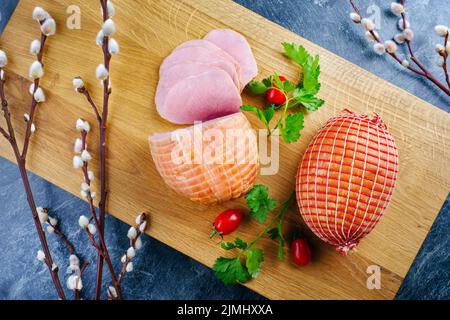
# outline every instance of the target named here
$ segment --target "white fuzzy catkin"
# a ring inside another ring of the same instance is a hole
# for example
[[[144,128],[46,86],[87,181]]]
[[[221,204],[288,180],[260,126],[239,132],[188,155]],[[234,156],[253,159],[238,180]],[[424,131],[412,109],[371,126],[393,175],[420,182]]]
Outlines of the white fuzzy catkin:
[[[56,23],[54,19],[52,18],[48,18],[42,24],[40,28],[42,33],[47,36],[51,36],[55,34],[56,32]]]
[[[123,255],[120,260],[122,260],[120,261],[124,264],[125,263],[127,259],[127,255]]]
[[[45,96],[44,92],[42,88],[38,87],[35,92],[34,94],[34,98],[37,103],[45,102]]]
[[[79,169],[83,167],[84,163],[80,156],[74,156],[73,159],[73,166],[75,169]]]
[[[390,7],[392,12],[393,13],[398,16],[405,12],[403,5],[399,4],[401,3],[392,2]]]
[[[79,138],[78,137],[75,141],[74,146],[74,153],[79,153],[77,154],[81,153],[82,149],[82,144],[83,144],[81,139]]]
[[[402,17],[400,20],[399,18],[397,25],[399,29],[403,31],[405,29],[404,26],[404,22]],[[408,20],[405,19],[406,28],[410,28],[410,24]]]
[[[84,131],[89,132],[90,130],[90,126],[88,122],[81,119],[77,119],[76,124],[76,129],[79,131]]]
[[[30,131],[32,134],[35,133],[36,129],[36,127],[34,123],[32,123],[30,127]]]
[[[4,71],[2,70],[0,70],[0,79],[2,80],[6,79],[4,77]]]
[[[111,38],[108,42],[108,50],[111,55],[115,55],[119,53],[120,50],[118,42],[115,39]]]
[[[30,115],[28,113],[24,113],[24,121],[26,122],[30,121]]]
[[[46,257],[45,254],[42,250],[38,250],[37,255],[37,259],[42,262],[44,261]]]
[[[112,19],[108,19],[103,23],[102,30],[104,35],[108,37],[112,36],[116,31],[116,29],[114,21]]]
[[[69,277],[67,280],[67,286],[69,290],[82,290],[83,287],[82,280],[79,275],[74,274],[70,276]]]
[[[59,221],[55,218],[51,217],[49,217],[49,223],[54,226],[56,226],[58,222]]]
[[[79,266],[80,260],[79,262],[79,258],[76,255],[72,254],[69,258],[69,262],[71,266]]]
[[[355,12],[351,12],[350,15],[351,20],[355,23],[361,23],[361,19],[362,19],[360,15]]]
[[[32,14],[32,18],[35,20],[40,21],[46,20],[45,19],[50,16],[49,15],[46,10],[45,10],[41,7],[35,7]]]
[[[128,272],[128,273],[133,271],[133,264],[132,262],[128,262],[127,266],[126,267],[126,272]]]
[[[137,235],[137,231],[134,227],[130,227],[130,229],[128,231],[127,236],[130,240],[134,240],[135,239]]]
[[[388,41],[385,41],[384,45],[386,49],[387,52],[392,53],[396,53],[397,51],[397,46],[395,42],[391,40],[386,40]]]
[[[89,219],[85,216],[83,215],[82,214],[79,218],[78,222],[80,227],[84,229],[88,227],[89,223]]]
[[[441,25],[437,25],[436,24],[435,29],[436,34],[442,37],[448,36],[447,35],[449,32],[449,30],[447,26]]]
[[[436,52],[440,54],[445,53],[445,47],[441,44],[436,44],[435,49]]]
[[[368,41],[372,42],[376,41],[376,37],[375,39],[374,34],[377,38],[379,37],[377,32],[375,31],[369,32],[371,31],[366,31],[366,33],[365,34]]]
[[[367,18],[363,18],[361,21],[361,23],[364,27],[366,30],[367,31],[373,31],[375,29],[375,25],[374,25],[373,21]]]
[[[142,248],[142,241],[140,237],[136,239],[135,244],[135,249],[138,250]]]
[[[104,38],[105,36],[103,32],[103,30],[100,30],[97,34],[96,39],[96,43],[98,46],[102,46],[104,42]]]
[[[397,34],[394,37],[395,42],[397,42],[399,44],[403,44],[405,42],[405,38],[403,34],[401,33]]]
[[[90,223],[87,227],[90,234],[95,235],[97,231],[96,227],[94,226],[96,225],[91,224]]]
[[[146,228],[147,224],[147,221],[142,222],[139,226],[139,230],[140,232],[144,232]]]
[[[91,197],[93,200],[96,196],[96,192],[91,192]]]
[[[402,61],[402,65],[406,68],[408,68],[410,65],[409,61],[405,59],[403,60]]]
[[[93,171],[88,171],[88,177],[89,181],[92,181],[90,182],[94,181],[95,177]]]
[[[143,219],[143,215],[141,214],[140,214],[136,217],[135,222],[137,225],[141,224],[141,223]]]
[[[404,38],[409,41],[413,40],[414,36],[414,34],[413,30],[408,28],[403,31]]]
[[[386,49],[384,45],[380,43],[375,43],[373,47],[374,51],[379,55],[383,55],[386,51]]]
[[[6,54],[3,50],[0,50],[0,68],[2,68],[6,66],[8,62],[8,60]]]
[[[33,97],[35,89],[35,86],[34,82],[32,82],[29,87],[29,91],[30,95],[32,95]]]
[[[33,55],[38,55],[41,49],[41,44],[40,40],[36,39],[30,43],[30,53]]]
[[[49,224],[46,228],[46,229],[49,234],[53,234],[55,231],[54,227],[50,225]]]
[[[42,65],[39,61],[35,60],[30,66],[29,72],[29,76],[34,79],[42,78],[43,74],[44,76],[44,71]]]
[[[136,253],[135,249],[134,247],[130,247],[127,249],[127,253],[126,254],[129,259],[131,259],[135,257]]]
[[[81,185],[81,190],[86,191],[84,192],[88,192],[90,190],[90,186],[85,182],[82,182]]]
[[[107,7],[108,17],[111,18],[115,15],[115,8],[112,2],[113,1],[108,0],[107,3]]]
[[[108,289],[108,296],[110,296],[110,298],[116,298],[118,297],[116,289],[112,286],[109,286]]]
[[[75,77],[72,82],[73,86],[76,90],[79,89],[80,89],[84,87],[84,83],[82,79],[79,77]]]
[[[87,150],[83,150],[81,154],[81,159],[85,162],[87,162],[91,160],[92,158],[92,157],[88,151]]]
[[[99,64],[96,69],[96,77],[97,79],[102,81],[106,80],[109,76],[109,73],[104,64]]]
[[[41,223],[47,222],[48,218],[49,218],[47,212],[45,212],[45,211],[42,207],[38,207],[36,208],[38,215],[39,219]]]

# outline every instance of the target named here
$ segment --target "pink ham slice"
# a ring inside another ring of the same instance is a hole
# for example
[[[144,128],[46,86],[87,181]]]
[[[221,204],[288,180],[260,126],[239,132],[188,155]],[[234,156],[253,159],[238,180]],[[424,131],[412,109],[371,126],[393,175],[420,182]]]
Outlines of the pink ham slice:
[[[160,78],[156,91],[155,102],[157,106],[162,106],[165,102],[165,97],[172,87],[180,81],[186,78],[191,78],[212,70],[223,70],[216,67],[212,67],[206,64],[194,63],[186,63],[184,64],[178,64],[171,67],[167,69]]]
[[[167,93],[162,104],[157,104],[157,112],[165,119],[176,124],[191,124],[197,121],[204,121],[238,112],[242,103],[240,93],[231,79],[225,71],[218,69],[213,69],[198,75],[185,78],[177,82]]]
[[[239,91],[243,88],[241,80],[239,63],[233,59],[225,52],[219,48],[217,50],[204,47],[195,46],[191,47],[188,47],[175,50],[163,61],[160,67],[160,76],[164,75],[168,68],[178,64],[193,63],[200,63],[215,67],[218,67],[227,72],[235,84]]]
[[[251,49],[246,39],[241,34],[229,29],[217,29],[208,33],[204,38],[218,46],[228,53],[239,62],[241,70],[241,81],[244,86],[259,73],[256,62]]]

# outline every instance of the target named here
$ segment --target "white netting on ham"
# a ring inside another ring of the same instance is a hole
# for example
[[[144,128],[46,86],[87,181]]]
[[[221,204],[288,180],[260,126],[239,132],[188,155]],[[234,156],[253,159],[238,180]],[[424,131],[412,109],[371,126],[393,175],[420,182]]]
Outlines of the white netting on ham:
[[[319,130],[308,147],[298,168],[296,188],[297,199],[302,216],[307,224],[318,237],[336,247],[339,252],[344,255],[356,247],[361,239],[372,230],[381,217],[389,202],[393,191],[398,172],[398,152],[393,138],[378,114],[371,118],[365,115],[357,115],[345,109],[343,114],[332,118]]]

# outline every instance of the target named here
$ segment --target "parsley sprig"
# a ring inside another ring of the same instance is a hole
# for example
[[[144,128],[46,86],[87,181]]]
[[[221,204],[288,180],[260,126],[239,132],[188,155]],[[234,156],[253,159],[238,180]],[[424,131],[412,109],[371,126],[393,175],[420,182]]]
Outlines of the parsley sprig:
[[[251,81],[247,86],[248,90],[257,95],[264,94],[267,90],[272,89],[278,90],[285,95],[286,101],[282,106],[270,105],[263,110],[255,106],[249,105],[245,105],[241,106],[242,111],[254,112],[268,130],[268,135],[272,134],[278,129],[282,138],[285,143],[291,143],[296,141],[301,137],[300,133],[304,126],[304,113],[298,108],[293,108],[302,106],[309,112],[317,110],[324,104],[324,100],[316,98],[321,86],[319,79],[320,72],[319,55],[313,57],[303,46],[292,43],[283,43],[284,54],[299,65],[302,70],[299,83],[296,86],[288,80],[282,81],[276,72],[272,75],[260,81]],[[276,110],[281,110],[282,114],[272,129],[270,123],[274,116]],[[291,109],[296,112],[287,115],[287,111]]]
[[[237,256],[231,258],[223,257],[219,257],[215,262],[213,269],[217,277],[225,284],[230,285],[238,283],[244,283],[252,278],[256,278],[259,274],[264,260],[264,251],[254,246],[259,239],[267,233],[273,238],[272,234],[275,234],[279,241],[279,246],[278,255],[281,260],[285,259],[283,251],[284,245],[284,240],[282,232],[282,226],[283,220],[291,204],[295,197],[294,191],[286,202],[280,205],[276,214],[260,233],[256,237],[254,240],[248,243],[237,237],[233,242],[221,243],[221,248],[227,251],[234,250],[238,250]],[[246,195],[247,204],[253,217],[262,223],[266,221],[270,212],[276,207],[276,201],[268,197],[268,188],[262,185],[257,185]]]

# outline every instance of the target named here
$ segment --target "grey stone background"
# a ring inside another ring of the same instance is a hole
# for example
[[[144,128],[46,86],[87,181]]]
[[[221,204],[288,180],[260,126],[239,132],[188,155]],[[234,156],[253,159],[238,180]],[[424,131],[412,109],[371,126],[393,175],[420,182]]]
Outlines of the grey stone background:
[[[374,54],[364,38],[361,30],[348,20],[349,6],[346,0],[298,0],[294,1],[268,0],[236,0],[241,4],[292,31],[326,48],[448,112],[450,99],[422,80],[405,72],[386,57],[379,57]],[[0,299],[55,299],[54,289],[46,268],[34,258],[39,245],[16,166],[0,157],[0,212],[2,219],[0,225]],[[130,299],[263,299],[259,295],[241,286],[224,286],[217,280],[210,269],[150,237],[144,236],[144,248],[139,252],[135,265],[135,271],[127,276],[123,284],[125,296]],[[450,299],[450,206],[448,198],[440,213],[397,295],[397,299]],[[86,260],[95,261],[95,253],[87,243],[77,224],[79,213],[89,210],[84,202],[35,175],[31,174],[31,180],[38,204],[52,208],[50,213],[62,220],[62,228]],[[432,71],[439,72],[435,62],[434,44],[439,40],[432,31],[435,24],[450,24],[450,6],[447,1],[429,0],[407,1],[407,11],[416,34],[414,45],[418,57],[426,62]],[[127,247],[126,234],[128,226],[113,217],[107,217],[107,239],[114,261],[119,261],[119,257]],[[381,8],[381,34],[387,37],[395,32],[396,17],[385,11],[391,1],[375,0],[370,2]],[[0,31],[5,26],[17,0],[1,0],[0,5]],[[55,237],[49,236],[50,244],[58,265],[65,265],[66,250]],[[86,273],[84,294],[87,299],[92,296],[95,271],[92,267]],[[357,1],[365,13],[368,4],[364,1]]]

